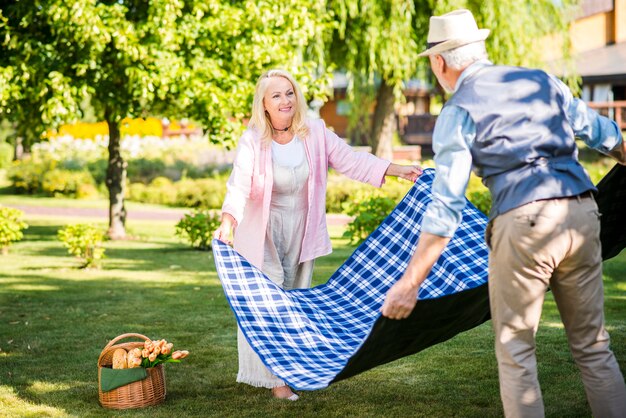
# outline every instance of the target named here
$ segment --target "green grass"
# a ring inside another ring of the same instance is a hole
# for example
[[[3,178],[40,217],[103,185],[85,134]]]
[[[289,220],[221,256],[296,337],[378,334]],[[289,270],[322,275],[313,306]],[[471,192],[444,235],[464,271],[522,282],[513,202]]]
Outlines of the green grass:
[[[301,400],[293,403],[272,399],[267,390],[236,383],[237,361],[235,320],[223,294],[210,253],[191,250],[173,237],[174,222],[131,222],[128,226],[134,240],[106,243],[106,257],[101,270],[78,270],[79,262],[68,255],[56,237],[57,230],[71,220],[60,218],[30,217],[24,240],[13,245],[9,255],[0,258],[0,416],[15,417],[61,416],[84,417],[119,416],[148,417],[272,416],[283,417],[392,417],[502,417],[491,324],[487,323],[432,348],[314,392],[301,392]],[[108,340],[129,331],[172,341],[177,349],[189,349],[192,355],[181,363],[166,365],[167,401],[158,406],[128,411],[105,410],[98,404],[97,359]],[[569,352],[553,299],[548,294],[538,338],[539,375],[545,399],[547,415],[551,417],[590,417],[579,375]],[[606,320],[612,337],[612,345],[624,371],[626,361],[626,251],[605,265]],[[333,227],[331,231],[335,253],[317,260],[313,284],[324,282],[353,250],[341,236],[341,228]]]

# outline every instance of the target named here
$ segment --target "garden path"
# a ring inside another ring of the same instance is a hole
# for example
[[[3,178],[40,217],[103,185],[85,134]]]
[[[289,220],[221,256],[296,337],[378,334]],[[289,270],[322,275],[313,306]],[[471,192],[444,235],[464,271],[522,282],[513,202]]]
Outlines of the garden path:
[[[57,207],[44,207],[25,205],[6,205],[21,210],[27,215],[35,215],[86,218],[99,218],[108,219],[108,209],[104,208],[79,208]],[[149,210],[143,209],[141,210],[127,209],[128,214],[127,217],[130,220],[165,220],[178,221],[190,210],[178,208],[166,209],[156,208]],[[337,225],[342,226],[347,224],[353,218],[343,214],[327,214],[327,220],[329,225]]]

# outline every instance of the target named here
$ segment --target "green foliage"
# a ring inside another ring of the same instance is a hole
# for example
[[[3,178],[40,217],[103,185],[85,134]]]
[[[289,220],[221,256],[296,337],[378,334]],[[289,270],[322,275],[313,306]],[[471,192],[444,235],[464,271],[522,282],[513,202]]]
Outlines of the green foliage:
[[[449,0],[440,1],[426,0],[435,15],[440,15],[458,8],[466,8],[472,11],[480,28],[487,28],[492,31],[486,41],[487,50],[491,60],[496,64],[509,65],[518,65],[543,68],[549,70],[545,55],[545,49],[537,47],[537,41],[552,36],[560,41],[560,50],[554,55],[564,57],[561,65],[568,66],[569,82],[571,88],[577,89],[571,57],[571,44],[568,31],[570,23],[578,10],[579,0],[565,0],[561,1],[543,0]],[[423,37],[417,44],[426,45],[427,32],[422,32]],[[428,65],[428,60],[423,60],[423,64]]]
[[[472,173],[466,190],[465,196],[483,213],[488,216],[490,211],[492,202],[491,199],[491,195],[487,188],[483,185],[481,179]]]
[[[147,186],[141,183],[132,183],[129,188],[129,199],[133,201],[184,207],[209,209],[211,208],[216,209],[221,207],[226,193],[226,181],[222,177],[202,179],[185,179],[177,182],[173,182],[166,178],[162,177],[158,177]]]
[[[0,254],[7,254],[9,246],[14,242],[21,240],[23,237],[23,230],[28,228],[28,224],[22,220],[24,213],[20,210],[14,208],[4,207],[0,206]]]
[[[4,142],[0,142],[0,169],[5,169],[9,167],[14,156],[14,149],[12,145],[8,143]]]
[[[107,269],[85,271],[66,267],[74,261],[68,257],[59,258],[59,243],[53,240],[62,219],[35,220],[13,252],[0,262],[3,279],[0,289],[3,323],[0,327],[0,362],[2,415],[10,417],[89,417],[127,415],[139,418],[268,416],[273,417],[503,417],[498,384],[498,373],[493,348],[493,330],[489,322],[421,352],[332,385],[328,389],[301,393],[301,401],[289,403],[273,400],[268,391],[236,383],[237,365],[236,322],[208,253],[186,250],[173,234],[173,221],[133,221],[132,232],[143,239],[119,241],[107,246]],[[97,401],[96,358],[109,339],[126,332],[137,332],[151,337],[164,336],[191,352],[191,360],[166,368],[167,401],[159,406],[119,412],[104,410]],[[564,332],[552,293],[547,292],[538,333],[537,354],[547,417],[591,417],[579,371],[570,357]],[[604,280],[606,324],[611,333],[612,348],[622,367],[626,358],[626,305],[623,298],[626,281],[626,251],[604,264]],[[313,285],[321,285],[355,250],[341,237],[342,229],[330,226],[333,254],[316,259]],[[72,355],[66,355],[69,343],[73,349]],[[208,387],[216,391],[204,397]]]
[[[142,157],[135,159],[129,160],[128,164],[127,173],[129,179],[134,182],[150,183],[155,178],[163,174],[166,167],[165,162],[161,159],[151,159]]]
[[[367,185],[344,178],[340,178],[339,176],[330,176],[327,186],[326,199],[326,213],[341,213],[343,210],[343,205],[359,192],[365,192],[366,188],[371,188],[371,186]]]
[[[488,217],[492,204],[491,195],[489,191],[474,191],[468,194],[468,199],[484,214]]]
[[[83,117],[81,103],[87,97],[98,119],[117,124],[125,117],[165,114],[169,117],[187,117],[203,123],[210,139],[216,143],[231,142],[242,129],[244,116],[249,112],[254,86],[261,73],[271,67],[281,67],[292,71],[302,84],[308,98],[323,97],[330,80],[328,70],[324,64],[324,37],[333,22],[324,2],[265,0],[261,2],[215,2],[171,0],[148,2],[126,1],[96,2],[89,0],[51,0],[43,6],[36,0],[23,0],[3,5],[0,17],[0,115],[18,123],[21,135],[37,142],[43,130]]]
[[[226,181],[220,178],[208,178],[206,179],[192,180],[188,179],[175,183],[177,187],[177,205],[186,207],[203,208],[220,208],[224,200],[226,192]]]
[[[255,83],[262,72],[272,67],[282,67],[292,71],[303,87],[308,98],[320,96],[329,83],[329,70],[324,64],[324,34],[331,20],[323,2],[265,0],[261,2],[208,2],[197,0],[121,1],[51,0],[42,5],[39,0],[22,0],[2,5],[0,17],[0,116],[15,122],[19,132],[30,143],[37,141],[45,130],[83,117],[81,104],[87,99],[97,119],[106,121],[109,128],[109,162],[106,182],[110,199],[110,234],[116,237],[124,236],[124,193],[125,163],[120,151],[119,123],[126,117],[161,115],[177,118],[185,117],[202,123],[210,142],[231,144],[239,135],[250,110]]]
[[[68,225],[58,231],[58,238],[64,245],[68,249],[68,253],[77,257],[84,261],[80,268],[99,268],[101,260],[105,257],[105,248],[103,248],[104,233],[101,229],[89,224],[76,224],[72,225]]]
[[[391,212],[396,207],[396,202],[392,199],[388,197],[380,195],[369,195],[359,194],[352,202],[346,203],[346,215],[355,216],[354,220],[349,223],[343,235],[344,238],[348,238],[351,244],[359,244],[365,240],[380,224]]]
[[[326,197],[326,213],[346,213],[346,208],[350,207],[349,202],[356,196],[368,196],[374,193],[388,197],[394,201],[399,202],[411,187],[411,183],[406,181],[393,178],[387,178],[385,184],[379,189],[374,189],[371,185],[358,182],[331,171],[328,178]]]
[[[54,169],[45,173],[41,182],[41,188],[42,192],[50,196],[65,196],[79,198],[93,198],[98,196],[98,192],[93,178],[89,172],[85,171],[74,171],[62,169]]]
[[[42,181],[45,173],[55,169],[57,165],[55,161],[48,159],[40,159],[28,157],[22,160],[14,161],[7,173],[7,177],[11,181],[16,192],[26,194],[36,194],[42,192]]]
[[[370,113],[372,106],[384,106],[383,102],[374,104],[379,80],[393,89],[397,98],[401,97],[402,83],[414,76],[417,62],[417,49],[412,24],[415,11],[413,1],[403,0],[378,0],[366,2],[355,0],[331,0],[328,6],[336,16],[337,22],[328,45],[328,53],[333,63],[346,72],[349,80],[348,91],[348,98],[352,105],[349,117],[349,128],[353,137],[369,133]],[[377,149],[378,139],[370,138],[373,150]]]
[[[220,226],[220,216],[215,212],[207,210],[197,210],[190,214],[186,214],[176,225],[176,235],[181,238],[186,240],[194,248],[201,250],[211,250],[211,242],[213,238],[213,232]]]

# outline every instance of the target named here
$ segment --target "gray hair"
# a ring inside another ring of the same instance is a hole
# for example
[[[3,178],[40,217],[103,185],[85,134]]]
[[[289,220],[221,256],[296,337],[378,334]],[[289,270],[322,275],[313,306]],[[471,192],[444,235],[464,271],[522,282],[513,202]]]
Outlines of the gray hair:
[[[456,70],[461,70],[465,68],[469,65],[479,60],[488,58],[484,41],[480,41],[464,45],[451,50],[441,52],[440,54],[443,58],[448,66]]]

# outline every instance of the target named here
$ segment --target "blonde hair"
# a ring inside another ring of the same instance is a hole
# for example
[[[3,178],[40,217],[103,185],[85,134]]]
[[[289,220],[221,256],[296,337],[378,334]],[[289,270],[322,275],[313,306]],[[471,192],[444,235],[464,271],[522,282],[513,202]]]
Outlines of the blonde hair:
[[[282,77],[288,80],[291,84],[294,90],[296,98],[296,107],[291,126],[292,130],[299,138],[303,140],[308,136],[309,130],[306,121],[307,105],[302,92],[292,75],[286,71],[277,69],[273,69],[266,72],[258,79],[255,90],[253,101],[251,118],[248,126],[256,130],[261,134],[261,139],[268,143],[272,141],[272,135],[274,130],[264,106],[263,101],[269,83],[269,79],[273,77]]]

